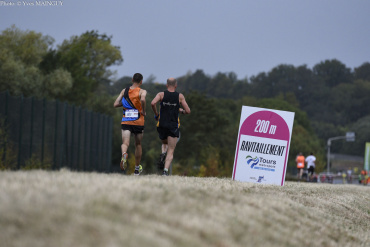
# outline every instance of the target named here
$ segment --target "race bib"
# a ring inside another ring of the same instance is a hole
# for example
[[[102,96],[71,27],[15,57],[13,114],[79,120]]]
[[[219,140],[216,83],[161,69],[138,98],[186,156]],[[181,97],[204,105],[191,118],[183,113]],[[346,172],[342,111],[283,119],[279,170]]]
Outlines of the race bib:
[[[129,109],[131,110],[126,110],[125,113],[125,117],[128,118],[138,118],[139,114],[139,113],[137,109]]]

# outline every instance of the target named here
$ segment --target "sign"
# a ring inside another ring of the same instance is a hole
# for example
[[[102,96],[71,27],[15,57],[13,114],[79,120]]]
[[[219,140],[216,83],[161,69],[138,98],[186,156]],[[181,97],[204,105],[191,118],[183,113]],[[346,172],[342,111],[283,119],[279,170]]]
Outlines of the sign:
[[[364,170],[369,171],[370,169],[370,142],[366,142],[365,151],[364,167]]]
[[[355,140],[355,132],[346,132],[346,141],[349,142],[354,142]]]
[[[240,181],[269,184],[284,185],[286,171],[291,137],[294,118],[294,112],[290,112],[243,106],[241,116],[235,155],[232,179]]]

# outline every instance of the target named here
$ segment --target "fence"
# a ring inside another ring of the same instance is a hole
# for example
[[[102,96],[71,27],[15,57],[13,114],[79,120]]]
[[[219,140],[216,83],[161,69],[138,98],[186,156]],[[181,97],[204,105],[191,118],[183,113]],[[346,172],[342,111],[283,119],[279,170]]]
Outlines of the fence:
[[[111,167],[112,139],[112,117],[89,111],[80,107],[71,106],[66,103],[58,101],[47,101],[46,99],[26,98],[22,96],[17,97],[11,96],[8,92],[0,93],[0,114],[3,130],[2,129],[3,137],[0,143],[0,149],[3,148],[2,157],[3,164],[8,162],[10,148],[15,158],[15,169],[23,168],[29,160],[39,160],[41,164],[49,163],[52,169],[58,169],[66,167],[72,170],[83,171],[89,171],[110,172]]]

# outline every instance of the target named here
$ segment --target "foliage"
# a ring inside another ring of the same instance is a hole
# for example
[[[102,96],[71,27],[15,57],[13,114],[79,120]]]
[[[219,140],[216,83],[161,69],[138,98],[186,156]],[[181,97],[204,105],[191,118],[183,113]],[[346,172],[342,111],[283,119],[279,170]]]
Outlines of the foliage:
[[[31,158],[25,161],[25,165],[22,167],[20,168],[23,170],[30,170],[39,169],[46,170],[50,170],[52,166],[50,161],[46,161],[42,162],[37,156],[36,154],[32,154]]]
[[[69,40],[65,40],[58,48],[56,52],[52,50],[48,53],[55,54],[54,56],[50,56],[52,61],[55,58],[57,66],[59,66],[70,72],[73,79],[73,84],[71,92],[66,98],[69,101],[79,104],[83,104],[97,88],[99,84],[108,81],[112,73],[108,68],[109,66],[118,65],[123,61],[119,48],[119,47],[111,45],[111,37],[104,34],[102,35],[95,31],[88,31],[79,36],[72,36]]]
[[[67,93],[70,88],[71,83],[71,78],[68,72],[63,70],[51,71],[47,71],[50,73],[44,73],[39,67],[47,53],[54,40],[52,38],[33,31],[22,31],[14,26],[4,30],[0,36],[0,91],[8,90],[13,94],[17,95],[22,94],[25,96],[50,97],[57,97]]]
[[[366,62],[359,66],[359,67],[354,69],[355,72],[354,73],[355,79],[366,80],[366,81],[370,81],[370,62]]]
[[[5,119],[0,119],[0,170],[11,170],[16,169],[17,165],[17,156],[14,152],[13,143],[9,140],[9,136],[8,132],[7,127],[5,124]]]
[[[44,93],[52,98],[65,97],[67,94],[72,88],[73,83],[73,79],[70,73],[62,68],[58,68],[53,71],[45,76],[44,83]]]
[[[0,37],[1,47],[2,53],[11,56],[15,59],[20,61],[28,66],[36,66],[42,61],[42,57],[46,54],[48,47],[55,41],[49,36],[44,36],[40,33],[37,33],[33,31],[22,31],[13,25],[9,28],[3,31]]]
[[[354,131],[355,129],[356,137],[356,141],[354,142],[344,142],[342,148],[341,147],[342,152],[345,152],[363,156],[366,142],[370,142],[370,114],[366,116],[357,120],[357,121],[353,123],[349,126],[348,131]]]
[[[339,61],[335,59],[333,60],[327,60],[318,64],[313,67],[313,70],[314,74],[322,78],[327,86],[332,87],[333,87],[341,83],[351,83],[353,79],[353,76],[349,67],[348,69],[344,64]]]
[[[52,38],[33,31],[23,31],[14,26],[4,30],[0,36],[0,91],[8,90],[11,94],[28,96],[45,97],[55,99],[66,100],[75,104],[86,106],[86,102],[90,99],[101,84],[109,84],[113,72],[108,69],[109,66],[120,64],[123,60],[118,47],[111,44],[111,37],[104,34],[102,35],[95,31],[88,31],[79,36],[73,36],[54,49],[52,45],[54,41]]]

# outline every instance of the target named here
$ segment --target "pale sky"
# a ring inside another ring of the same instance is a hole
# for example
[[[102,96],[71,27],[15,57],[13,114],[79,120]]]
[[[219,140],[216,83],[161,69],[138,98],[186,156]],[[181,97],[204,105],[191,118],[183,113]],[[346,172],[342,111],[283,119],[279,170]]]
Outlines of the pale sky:
[[[22,30],[32,30],[53,37],[57,46],[64,40],[91,30],[98,30],[100,34],[111,36],[113,45],[120,47],[124,61],[120,66],[111,68],[117,71],[117,79],[123,76],[131,76],[138,71],[146,78],[153,74],[158,82],[165,82],[168,77],[179,77],[199,69],[212,76],[219,72],[235,72],[239,79],[254,76],[261,72],[268,72],[278,64],[290,64],[295,66],[306,65],[311,68],[316,64],[327,59],[337,59],[352,69],[370,61],[370,0],[364,0],[83,0],[44,1],[22,0],[0,1],[0,32],[14,24]],[[54,3],[58,6],[38,6],[39,3]]]

